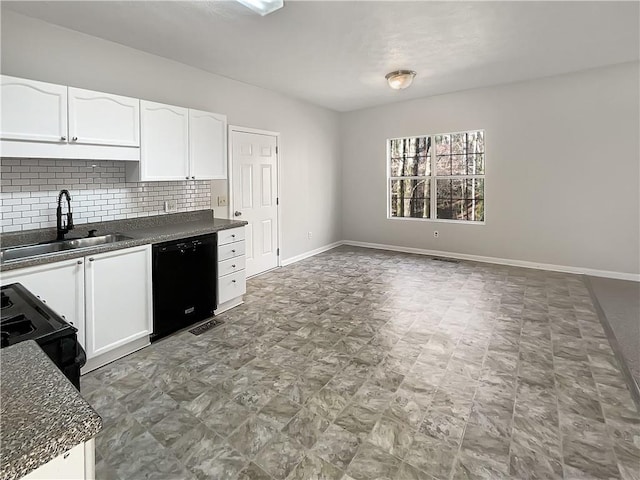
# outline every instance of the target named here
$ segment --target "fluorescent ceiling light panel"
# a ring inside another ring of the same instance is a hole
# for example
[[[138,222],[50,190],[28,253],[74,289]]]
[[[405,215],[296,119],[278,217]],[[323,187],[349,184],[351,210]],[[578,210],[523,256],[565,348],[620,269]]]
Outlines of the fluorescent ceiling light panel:
[[[283,7],[284,1],[282,0],[236,0],[240,3],[261,15],[262,16],[269,14]]]

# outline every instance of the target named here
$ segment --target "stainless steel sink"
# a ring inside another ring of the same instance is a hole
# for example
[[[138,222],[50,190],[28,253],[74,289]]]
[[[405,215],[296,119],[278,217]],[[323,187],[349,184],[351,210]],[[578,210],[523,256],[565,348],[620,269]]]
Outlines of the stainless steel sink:
[[[132,238],[118,233],[100,236],[77,239],[72,239],[59,241],[55,241],[33,245],[6,248],[0,251],[0,262],[2,263],[27,258],[58,253],[66,251],[91,247],[118,242],[131,239]]]

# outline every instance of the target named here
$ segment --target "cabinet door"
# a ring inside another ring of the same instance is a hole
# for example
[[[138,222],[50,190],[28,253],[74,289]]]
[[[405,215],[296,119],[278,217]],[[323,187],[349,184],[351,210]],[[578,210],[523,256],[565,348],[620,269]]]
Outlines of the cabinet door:
[[[139,107],[140,103],[139,99],[132,98],[69,87],[68,92],[69,122],[69,141],[73,143],[116,146],[139,147],[140,143]]]
[[[167,180],[184,180],[189,178],[188,167],[189,160],[188,153],[189,148],[188,141],[188,109],[174,106],[150,102],[142,100],[140,104],[141,112],[141,168],[140,181]]]
[[[7,140],[17,140],[41,142],[63,142],[67,140],[67,87],[65,86],[11,77],[2,75],[0,79],[1,93],[1,127],[0,138]]]
[[[190,175],[196,179],[226,179],[227,175],[226,136],[226,116],[213,113],[189,109],[189,143]]]
[[[85,266],[87,357],[92,358],[150,334],[152,325],[151,254],[151,245],[146,245],[86,257]]]
[[[16,270],[2,273],[2,284],[4,285],[16,282],[20,283],[32,293],[39,297],[57,313],[61,315],[64,319],[78,329],[77,337],[83,348],[86,346],[85,337],[84,300],[84,259],[69,260]]]

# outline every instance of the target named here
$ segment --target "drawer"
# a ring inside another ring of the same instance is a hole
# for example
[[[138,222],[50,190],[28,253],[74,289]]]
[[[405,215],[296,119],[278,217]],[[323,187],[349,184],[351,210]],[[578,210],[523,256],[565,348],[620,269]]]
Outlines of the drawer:
[[[224,245],[218,245],[218,253],[217,260],[220,262],[234,257],[241,256],[245,254],[245,241],[240,241]]]
[[[244,226],[242,227],[224,230],[217,232],[218,245],[223,245],[239,241],[245,239],[245,230]]]
[[[243,270],[238,272],[223,276],[218,278],[218,305],[222,304],[242,295],[246,292],[246,278],[245,271]]]
[[[230,274],[245,269],[245,256],[241,256],[218,262],[218,276],[222,276]]]

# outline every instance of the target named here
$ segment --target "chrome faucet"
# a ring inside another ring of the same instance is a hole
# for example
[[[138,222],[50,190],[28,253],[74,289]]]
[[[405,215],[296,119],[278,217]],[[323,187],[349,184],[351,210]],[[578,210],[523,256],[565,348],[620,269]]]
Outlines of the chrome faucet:
[[[64,240],[64,235],[74,228],[72,216],[71,205],[71,197],[68,190],[64,189],[60,191],[58,198],[56,214],[57,220],[57,240]],[[66,215],[66,222],[63,227],[62,216],[62,209],[61,204],[63,195],[65,196],[67,201],[67,209],[68,211]]]

